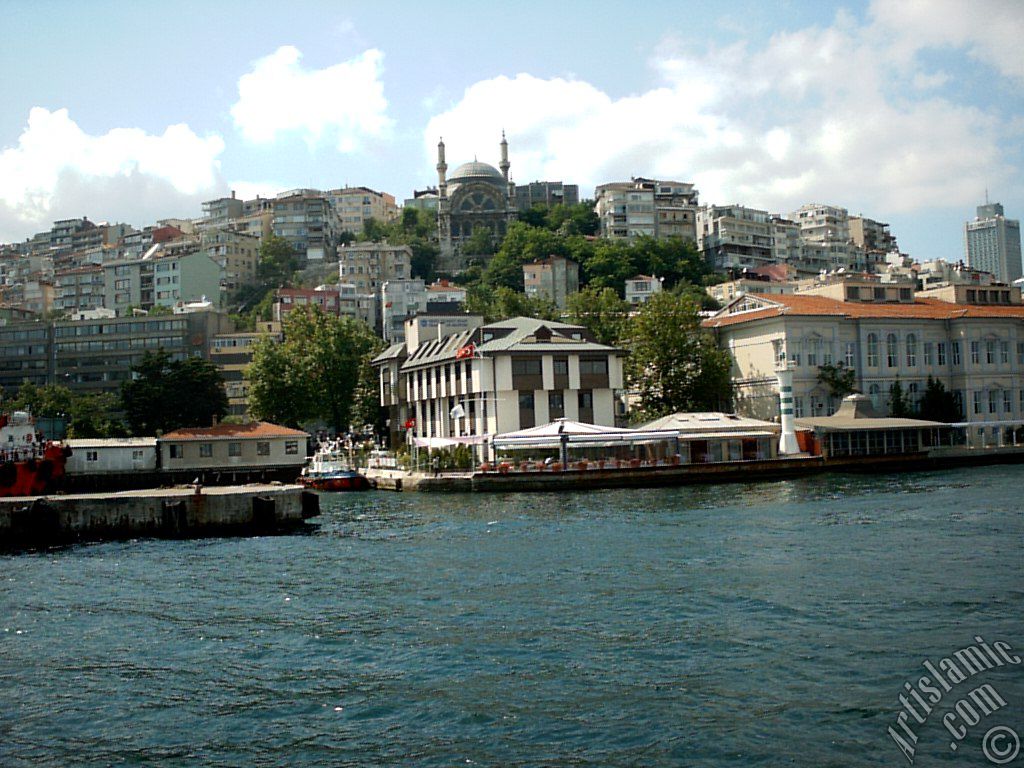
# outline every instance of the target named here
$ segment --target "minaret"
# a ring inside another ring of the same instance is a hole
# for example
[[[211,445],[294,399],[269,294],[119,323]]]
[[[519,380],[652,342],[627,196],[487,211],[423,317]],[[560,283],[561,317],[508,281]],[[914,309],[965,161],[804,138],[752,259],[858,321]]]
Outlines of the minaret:
[[[510,164],[508,158],[508,145],[504,130],[502,131],[501,150],[501,159],[499,167],[507,184],[509,180],[509,172]]]
[[[445,158],[445,146],[442,137],[438,144],[438,162],[436,167],[438,174],[438,196],[442,199],[446,198],[446,178],[447,164]]]

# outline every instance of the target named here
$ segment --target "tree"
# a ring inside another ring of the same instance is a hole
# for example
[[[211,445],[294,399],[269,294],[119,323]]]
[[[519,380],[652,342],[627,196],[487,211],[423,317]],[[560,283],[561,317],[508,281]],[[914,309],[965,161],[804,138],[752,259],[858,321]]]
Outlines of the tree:
[[[257,275],[264,292],[278,288],[291,281],[293,273],[298,269],[298,259],[294,250],[289,242],[285,239],[275,235],[271,235],[262,241],[259,251],[259,259],[257,271]]]
[[[503,286],[493,289],[483,285],[475,285],[467,288],[466,310],[471,314],[481,314],[487,322],[494,322],[512,317],[522,316],[553,320],[557,320],[560,314],[558,308],[549,301],[539,298],[532,298]]]
[[[201,358],[190,357],[183,360],[173,360],[167,351],[160,349],[155,352],[146,352],[139,364],[132,368],[133,380],[122,383],[121,399],[122,407],[134,435],[149,435],[185,427],[204,427],[223,417],[229,408],[222,376],[214,364]]]
[[[368,362],[384,345],[364,323],[350,318],[340,318],[324,314],[317,306],[297,307],[287,315],[282,328],[284,340],[278,345],[266,338],[256,345],[253,362],[248,369],[250,412],[257,417],[296,427],[305,421],[322,420],[331,425],[337,433],[345,432],[357,409],[361,418],[372,424],[364,404],[361,410],[355,408],[357,391],[362,383],[365,391],[368,377],[373,375]]]
[[[601,344],[616,345],[622,341],[628,324],[630,307],[612,288],[599,288],[588,286],[579,292],[569,296],[567,300],[568,313],[572,321],[588,328]]]
[[[906,418],[913,415],[913,404],[909,401],[904,393],[902,386],[898,379],[890,386],[889,393],[890,397],[889,402],[889,416],[899,418]]]
[[[702,328],[698,304],[688,297],[661,292],[648,299],[629,323],[628,337],[632,353],[627,361],[628,385],[639,393],[641,414],[652,418],[678,411],[711,411],[731,408],[731,360],[727,352],[719,349],[713,337]]]
[[[826,363],[818,367],[818,381],[827,388],[831,396],[840,400],[856,391],[856,371],[851,368],[847,368],[844,362],[840,361],[836,364]]]
[[[956,423],[961,421],[963,417],[961,409],[956,399],[952,393],[946,390],[942,382],[929,376],[919,406],[919,418],[926,420],[949,423]]]
[[[29,410],[35,417],[64,419],[67,423],[68,436],[76,438],[101,438],[123,436],[125,431],[118,414],[119,403],[115,395],[108,393],[83,394],[74,392],[65,386],[51,384],[40,386],[26,380],[19,389],[18,396],[7,405],[13,410]]]

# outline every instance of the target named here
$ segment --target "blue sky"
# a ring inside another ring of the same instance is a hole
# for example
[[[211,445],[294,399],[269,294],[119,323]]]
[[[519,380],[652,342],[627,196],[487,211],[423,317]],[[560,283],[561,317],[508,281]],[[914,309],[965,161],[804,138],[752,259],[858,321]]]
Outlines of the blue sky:
[[[439,134],[446,140],[450,168],[475,157],[496,165],[501,131],[507,132],[514,180],[562,179],[590,196],[595,184],[642,175],[696,182],[704,203],[739,203],[785,214],[808,202],[830,203],[890,223],[904,251],[919,259],[962,256],[962,224],[988,191],[1015,218],[1024,218],[1024,55],[1024,4],[1016,0],[813,3],[796,2],[640,3],[301,3],[0,2],[4,30],[0,122],[0,242],[23,239],[58,218],[78,216],[143,225],[162,217],[200,215],[200,202],[229,192],[273,194],[288,187],[365,185],[403,197],[436,181],[433,151]]]

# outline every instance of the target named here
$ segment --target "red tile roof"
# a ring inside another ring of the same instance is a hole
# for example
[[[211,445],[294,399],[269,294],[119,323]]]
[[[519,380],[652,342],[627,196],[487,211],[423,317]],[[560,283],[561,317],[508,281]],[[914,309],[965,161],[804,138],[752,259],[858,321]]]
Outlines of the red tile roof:
[[[265,422],[259,421],[246,424],[219,424],[215,426],[203,428],[183,428],[167,433],[161,438],[165,441],[170,440],[182,441],[193,440],[228,439],[251,439],[281,437],[289,437],[304,438],[309,436],[305,432]]]
[[[974,305],[956,304],[931,298],[917,298],[913,303],[889,304],[841,301],[827,297],[805,294],[783,295],[748,294],[750,298],[761,299],[776,305],[733,315],[719,315],[704,321],[704,327],[716,328],[784,315],[793,316],[832,316],[865,319],[933,319],[948,320],[966,318],[993,319],[1024,319],[1024,305]]]

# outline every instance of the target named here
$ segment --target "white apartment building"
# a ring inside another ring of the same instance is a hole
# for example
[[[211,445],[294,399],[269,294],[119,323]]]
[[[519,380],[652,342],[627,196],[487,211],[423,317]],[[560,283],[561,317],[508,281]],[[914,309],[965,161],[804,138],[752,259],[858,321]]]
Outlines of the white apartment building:
[[[912,403],[922,395],[929,375],[939,381],[959,400],[966,421],[995,421],[1024,418],[1024,309],[1018,292],[996,298],[997,303],[961,303],[918,297],[909,283],[885,283],[860,276],[839,276],[809,293],[773,296],[750,294],[737,298],[705,323],[733,358],[733,376],[738,412],[764,418],[779,416],[775,368],[789,361],[794,366],[793,387],[795,416],[829,416],[839,404],[819,380],[819,365],[842,363],[856,372],[856,387],[882,409],[888,408],[890,388],[897,380]]]
[[[324,193],[334,209],[340,231],[356,234],[362,233],[366,221],[371,218],[383,223],[393,221],[399,213],[395,197],[387,193],[379,192],[362,186],[358,187],[347,187],[328,191]]]
[[[637,306],[645,302],[653,295],[661,292],[663,288],[662,284],[662,280],[654,276],[642,275],[638,275],[625,281],[625,299],[630,305]]]
[[[384,282],[394,280],[408,280],[411,276],[412,249],[406,245],[394,245],[366,242],[368,243],[355,243],[338,249],[339,277],[341,282],[356,285],[357,292],[365,294],[377,294]]]
[[[622,350],[596,343],[587,328],[531,318],[518,317],[412,345],[393,345],[373,361],[380,374],[381,404],[390,409],[393,437],[408,422],[410,434],[418,438],[479,437],[523,429],[561,418],[614,427],[616,393],[623,388]]]
[[[771,264],[776,260],[773,248],[772,221],[769,212],[737,205],[723,206],[705,205],[698,210],[696,216],[697,246],[707,263],[717,270],[755,268]]]
[[[696,241],[696,220],[698,205],[698,192],[691,183],[649,179],[637,177],[628,182],[617,182],[600,185],[595,190],[596,212],[600,221],[600,234],[603,238],[632,240],[642,236],[664,239],[679,237],[688,242]]]

